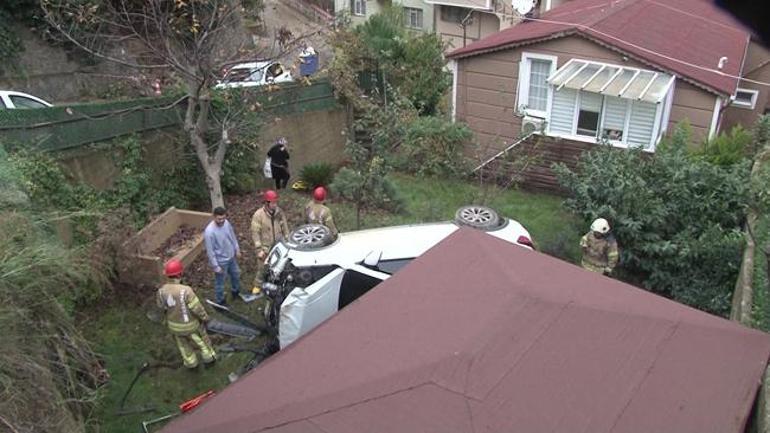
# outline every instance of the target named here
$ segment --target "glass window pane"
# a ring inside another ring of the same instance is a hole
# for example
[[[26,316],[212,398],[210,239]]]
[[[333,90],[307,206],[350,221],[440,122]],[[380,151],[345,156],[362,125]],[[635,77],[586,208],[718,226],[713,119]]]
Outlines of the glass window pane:
[[[589,64],[565,85],[568,87],[579,89],[599,70],[601,66],[597,64]]]
[[[598,129],[602,100],[602,96],[597,94],[588,93],[582,92],[580,95],[580,103],[577,124],[577,134],[596,137]]]
[[[547,60],[533,59],[530,62],[530,72],[529,91],[527,104],[527,108],[541,111],[545,111],[547,107],[547,103],[548,85],[547,80],[551,67],[551,62]]]
[[[572,61],[565,65],[558,71],[553,76],[550,81],[554,86],[559,86],[570,77],[585,64],[585,62],[577,61]]]
[[[632,70],[624,69],[622,73],[614,79],[604,91],[603,94],[608,95],[612,95],[616,96],[620,94],[619,93],[631,79],[634,75],[636,71]]]
[[[20,109],[25,109],[46,108],[46,105],[43,104],[32,99],[20,96],[12,95],[8,97],[10,97],[11,101],[15,107],[15,108]]]
[[[583,91],[598,93],[601,88],[608,82],[610,78],[615,75],[620,68],[614,67],[608,67],[601,71],[583,90]]]

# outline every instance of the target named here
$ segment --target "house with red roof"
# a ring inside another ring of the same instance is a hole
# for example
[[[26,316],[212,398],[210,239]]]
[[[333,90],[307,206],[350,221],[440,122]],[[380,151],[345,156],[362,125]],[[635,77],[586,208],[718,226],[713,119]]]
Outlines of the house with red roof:
[[[661,138],[679,122],[687,121],[693,130],[694,145],[738,124],[749,126],[769,108],[770,74],[770,51],[756,40],[750,31],[728,13],[707,0],[680,0],[674,3],[655,0],[573,0],[560,5],[536,18],[526,18],[520,23],[447,54],[453,73],[453,117],[468,124],[481,144],[484,161],[501,151],[518,146],[531,147],[536,138],[543,156],[526,175],[525,183],[532,187],[558,188],[550,166],[553,162],[574,163],[582,152],[604,140],[619,148],[639,147],[653,153]],[[521,141],[521,137],[531,133],[530,139]]]

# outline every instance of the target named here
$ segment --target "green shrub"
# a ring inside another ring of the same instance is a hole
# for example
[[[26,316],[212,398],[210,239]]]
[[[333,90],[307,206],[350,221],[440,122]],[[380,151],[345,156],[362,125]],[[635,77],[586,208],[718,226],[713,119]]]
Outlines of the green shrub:
[[[326,163],[316,163],[314,164],[309,164],[303,167],[300,173],[300,179],[307,183],[309,187],[314,188],[317,186],[328,186],[332,184],[336,173],[336,169],[332,164]]]
[[[750,196],[748,163],[737,163],[727,166],[714,165],[703,158],[694,157],[687,151],[688,133],[680,128],[668,141],[659,147],[653,156],[638,150],[622,150],[601,146],[583,156],[574,173],[562,165],[556,167],[560,182],[572,195],[566,202],[567,207],[583,218],[587,224],[599,215],[609,220],[621,248],[621,264],[634,281],[640,280],[650,290],[707,311],[722,315],[729,313],[730,297],[741,261],[742,239],[740,231]]]
[[[463,154],[463,147],[472,137],[472,133],[466,125],[445,120],[440,117],[419,117],[409,124],[403,142],[398,149],[397,166],[401,170],[422,175],[460,176],[466,173],[468,168],[467,159]]]
[[[712,139],[705,141],[701,149],[693,153],[716,165],[731,165],[740,162],[753,153],[751,148],[752,144],[752,137],[750,133],[739,125],[732,128],[729,133],[721,133]]]

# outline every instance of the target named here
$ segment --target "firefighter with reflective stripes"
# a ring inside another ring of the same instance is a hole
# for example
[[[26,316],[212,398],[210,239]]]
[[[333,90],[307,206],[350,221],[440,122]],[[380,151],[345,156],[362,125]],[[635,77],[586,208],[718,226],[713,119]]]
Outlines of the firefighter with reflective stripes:
[[[305,209],[306,223],[311,224],[320,224],[326,226],[331,232],[333,236],[336,236],[338,232],[330,209],[326,206],[324,204],[327,194],[326,189],[322,186],[317,186],[313,192],[313,199],[306,205]]]
[[[582,237],[580,244],[583,253],[581,264],[583,268],[595,272],[609,275],[618,263],[619,255],[617,243],[614,237],[610,232],[610,227],[608,221],[603,218],[597,218],[591,225],[591,231]]]
[[[203,323],[209,322],[209,317],[192,288],[186,285],[180,284],[180,280],[183,270],[183,265],[179,260],[173,259],[166,263],[164,272],[169,280],[157,291],[157,306],[165,311],[167,325],[173,336],[183,360],[184,366],[191,369],[198,366],[198,358],[195,351],[196,347],[200,351],[203,362],[207,364],[216,361],[216,355]]]

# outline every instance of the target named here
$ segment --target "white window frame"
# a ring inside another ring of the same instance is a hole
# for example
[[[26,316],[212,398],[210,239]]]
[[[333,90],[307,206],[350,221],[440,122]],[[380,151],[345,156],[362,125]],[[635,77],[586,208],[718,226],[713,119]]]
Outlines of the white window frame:
[[[756,106],[756,102],[758,98],[759,91],[758,90],[743,88],[737,88],[735,94],[732,99],[731,105],[740,108],[753,110]],[[737,100],[737,94],[740,92],[746,93],[751,95],[750,101],[746,102],[742,100]]]
[[[405,15],[404,19],[406,19],[404,23],[407,28],[421,30],[424,28],[424,14],[423,9],[419,8],[411,7],[403,7]],[[411,17],[420,22],[418,26],[411,25]]]
[[[644,146],[642,150],[649,152],[654,152],[656,147],[666,128],[662,123],[667,116],[667,111],[670,111],[670,102],[665,99],[673,100],[673,94],[674,86],[671,86],[667,95],[662,102],[656,104],[655,122],[651,136],[651,142],[648,146]],[[595,138],[577,134],[577,121],[579,113],[579,107],[581,95],[584,91],[577,91],[574,106],[572,129],[571,133],[567,134],[551,131],[550,128],[546,128],[545,135],[563,138],[575,141],[591,143],[598,143],[601,138],[597,137]],[[628,144],[628,132],[630,128],[630,124],[633,99],[622,98],[626,100],[626,115],[622,140],[607,140],[611,145],[621,148],[625,148],[638,147],[638,144]],[[601,95],[603,98],[598,127],[600,131],[603,127],[604,123],[606,100],[605,95]],[[545,118],[548,126],[551,118],[552,98],[553,93],[552,89],[549,93],[548,111]]]
[[[557,70],[558,56],[529,52],[523,52],[519,64],[518,84],[516,102],[516,112],[531,116],[547,119],[550,112],[550,107],[553,95],[553,91],[552,86],[548,85],[548,92],[546,98],[546,110],[538,110],[522,107],[528,101],[531,67],[530,60],[543,60],[551,62],[551,69],[549,74],[553,74]]]
[[[351,13],[355,16],[366,16],[366,0],[352,0],[351,7]]]

